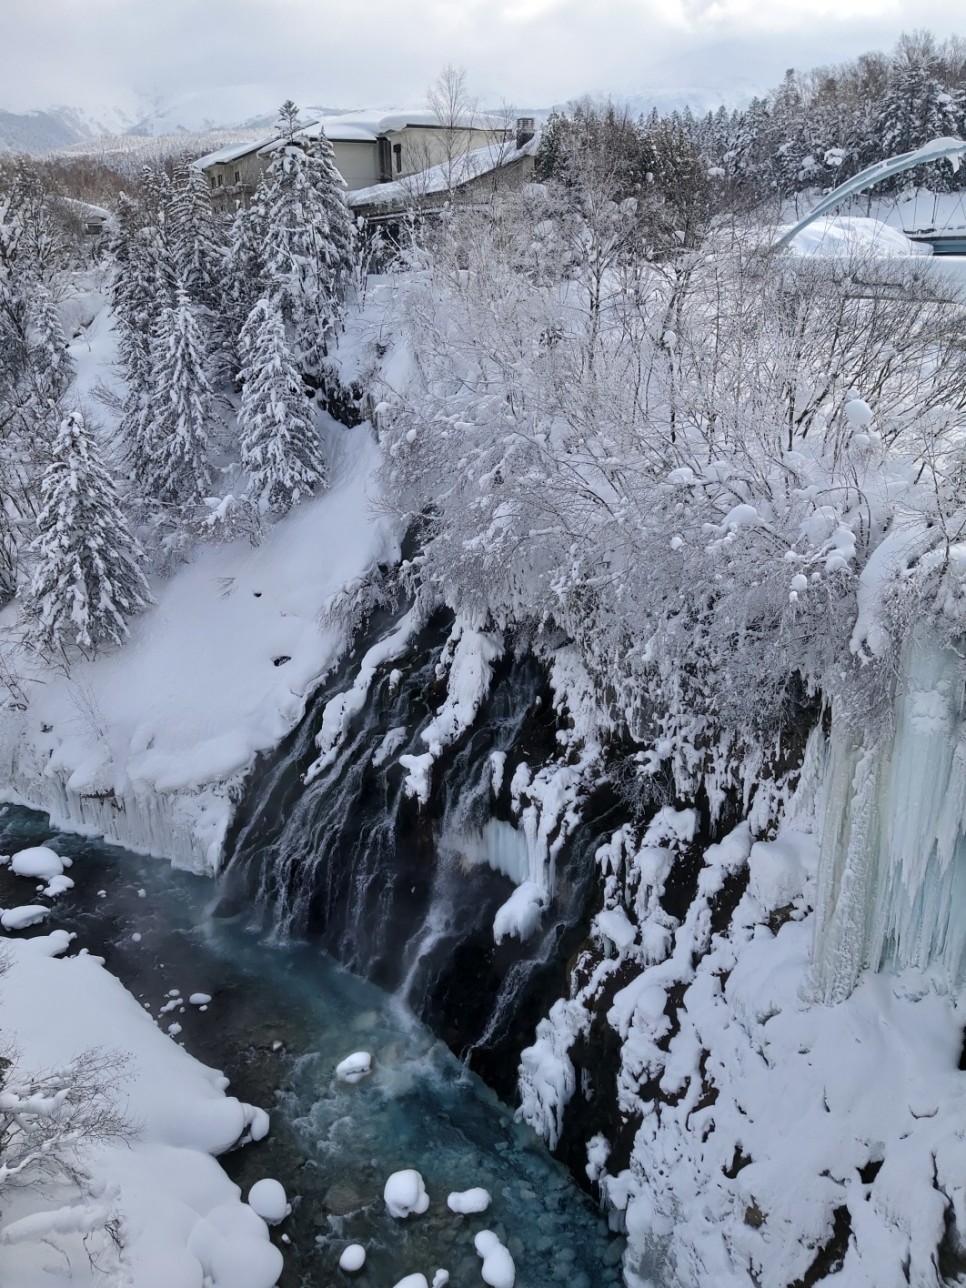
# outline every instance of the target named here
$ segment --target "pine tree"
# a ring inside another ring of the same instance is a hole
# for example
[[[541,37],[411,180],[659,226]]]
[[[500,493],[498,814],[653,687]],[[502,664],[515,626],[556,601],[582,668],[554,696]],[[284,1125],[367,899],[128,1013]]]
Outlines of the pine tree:
[[[242,465],[250,475],[249,493],[260,512],[280,515],[325,483],[325,470],[318,437],[304,394],[303,385],[286,340],[284,323],[276,305],[266,298],[257,302],[242,331],[240,345],[244,386],[239,414]]]
[[[314,140],[298,134],[278,146],[268,173],[268,180],[257,217],[262,219],[266,242],[265,275],[268,288],[290,330],[294,350],[305,371],[318,375],[323,371],[325,356],[341,322],[344,302],[355,275],[355,231],[330,143],[321,132]]]
[[[104,641],[119,643],[129,634],[126,619],[152,601],[142,570],[143,552],[126,521],[113,483],[100,461],[92,435],[79,411],[65,417],[54,440],[52,458],[41,483],[43,506],[37,520],[38,534],[30,548],[36,564],[25,607],[35,641],[47,653],[73,643],[92,652]]]
[[[140,466],[144,471],[147,491],[165,503],[195,504],[210,494],[211,472],[207,456],[212,394],[206,371],[204,339],[192,305],[183,287],[177,289],[175,302],[162,312],[155,341],[150,389],[141,421]]]

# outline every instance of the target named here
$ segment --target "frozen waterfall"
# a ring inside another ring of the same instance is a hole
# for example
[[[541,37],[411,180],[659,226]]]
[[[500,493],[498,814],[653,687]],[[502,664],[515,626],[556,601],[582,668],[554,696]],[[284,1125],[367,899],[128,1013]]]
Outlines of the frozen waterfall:
[[[906,648],[891,725],[878,735],[858,732],[835,718],[827,752],[813,971],[816,994],[832,1003],[850,994],[862,969],[890,964],[922,967],[938,961],[953,980],[963,975],[966,928],[966,725],[964,718],[966,663],[958,651],[914,636]]]

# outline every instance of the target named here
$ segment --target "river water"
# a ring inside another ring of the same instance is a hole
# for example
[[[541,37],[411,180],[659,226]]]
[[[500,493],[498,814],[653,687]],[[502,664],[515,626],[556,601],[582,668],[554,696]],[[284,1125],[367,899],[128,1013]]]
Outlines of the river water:
[[[448,1269],[454,1287],[482,1284],[472,1236],[482,1228],[492,1228],[507,1243],[517,1267],[517,1288],[605,1288],[619,1284],[622,1241],[610,1234],[598,1209],[530,1131],[395,998],[338,967],[313,945],[268,943],[253,932],[244,916],[217,916],[214,883],[106,844],[52,830],[45,816],[16,807],[0,807],[0,853],[46,842],[75,860],[70,872],[76,888],[56,901],[48,926],[77,931],[76,945],[104,956],[107,965],[165,1026],[173,1021],[183,1025],[178,1039],[193,1054],[229,1075],[235,1095],[271,1110],[273,1128],[268,1140],[224,1157],[225,1170],[244,1188],[265,1175],[281,1179],[294,1205],[293,1216],[273,1233],[287,1257],[283,1285],[325,1288],[350,1281],[336,1266],[346,1242],[361,1242],[368,1250],[366,1269],[352,1280],[369,1288],[390,1288],[406,1274]],[[381,1193],[387,1176],[405,1166],[421,1171],[432,1202],[427,1215],[402,1222],[387,1217]],[[457,1217],[445,1207],[448,1191],[484,1185],[494,1198],[489,1212],[480,1217]],[[334,1078],[336,1062],[357,1049],[375,1056],[375,1074],[354,1087]],[[159,1014],[171,989],[212,994],[208,1011]],[[32,901],[27,883],[0,868],[0,905]]]

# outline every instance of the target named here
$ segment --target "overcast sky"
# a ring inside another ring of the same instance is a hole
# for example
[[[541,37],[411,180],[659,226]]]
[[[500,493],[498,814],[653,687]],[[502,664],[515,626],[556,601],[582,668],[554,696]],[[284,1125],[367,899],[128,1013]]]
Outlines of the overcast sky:
[[[58,104],[133,106],[134,95],[166,97],[244,85],[237,98],[270,108],[287,92],[304,104],[345,107],[419,103],[445,62],[467,67],[471,90],[486,104],[549,105],[587,92],[646,93],[686,88],[769,87],[792,65],[801,68],[843,60],[870,48],[889,48],[902,31],[926,26],[941,36],[955,31],[957,5],[948,0],[581,0],[0,0],[0,106],[19,111]]]

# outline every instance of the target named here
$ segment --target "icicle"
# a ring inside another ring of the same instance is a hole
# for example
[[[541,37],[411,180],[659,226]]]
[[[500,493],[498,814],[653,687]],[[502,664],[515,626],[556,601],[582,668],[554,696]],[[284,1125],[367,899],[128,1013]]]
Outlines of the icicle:
[[[815,936],[813,981],[818,994],[829,1002],[839,1001],[852,990],[862,969],[887,964],[922,967],[938,961],[953,981],[963,976],[966,941],[966,719],[964,712],[964,662],[958,651],[913,637],[906,650],[891,729],[885,736],[857,735],[841,720],[834,720],[829,756]]]

